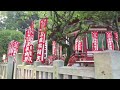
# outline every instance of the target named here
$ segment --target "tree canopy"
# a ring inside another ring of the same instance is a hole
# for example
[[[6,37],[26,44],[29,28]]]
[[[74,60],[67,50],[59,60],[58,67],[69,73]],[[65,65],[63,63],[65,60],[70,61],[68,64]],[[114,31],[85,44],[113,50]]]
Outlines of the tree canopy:
[[[1,19],[2,23],[0,27],[0,28],[5,29],[3,28],[13,30],[13,29],[15,30],[17,29],[23,32],[25,31],[25,27],[26,29],[30,24],[32,20],[35,20],[35,25],[36,31],[39,27],[39,20],[42,18],[46,18],[47,16],[48,20],[48,28],[49,28],[48,30],[49,34],[56,28],[60,27],[62,30],[63,31],[69,32],[69,30],[70,28],[70,32],[72,31],[74,27],[69,25],[68,24],[74,20],[79,19],[81,21],[86,20],[84,19],[90,20],[90,19],[94,20],[95,23],[108,25],[113,24],[118,17],[119,17],[120,13],[119,11],[1,11],[0,16],[0,17],[3,16],[5,17],[4,18],[2,17]],[[5,18],[6,15],[7,18]],[[68,28],[69,26],[69,29]]]
[[[24,38],[23,34],[19,31],[11,30],[1,30],[0,33],[0,56],[2,56],[2,54],[6,53],[7,54],[8,45],[10,41],[15,40],[21,43],[22,45]]]

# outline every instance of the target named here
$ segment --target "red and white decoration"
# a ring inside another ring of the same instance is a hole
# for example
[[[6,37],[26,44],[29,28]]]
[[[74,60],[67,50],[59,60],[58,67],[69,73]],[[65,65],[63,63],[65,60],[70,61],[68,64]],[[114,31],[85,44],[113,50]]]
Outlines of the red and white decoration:
[[[108,50],[114,50],[114,45],[113,40],[112,31],[107,31],[106,34],[107,44]]]
[[[32,42],[34,39],[34,22],[32,22],[30,27],[27,29],[26,28],[25,34],[24,43],[23,52],[23,56],[22,60],[23,62],[32,63],[33,61],[32,62],[33,58],[33,48],[34,50]]]
[[[75,51],[78,51],[78,38],[76,38],[75,43]]]
[[[82,51],[83,49],[83,42],[84,41],[80,40],[79,36],[77,39],[76,37],[75,44],[75,51]]]
[[[117,45],[117,50],[119,50],[118,38],[118,32],[113,32],[114,36],[114,40],[116,41]]]
[[[45,56],[46,58],[45,53],[45,47],[46,39],[46,35],[47,21],[48,21],[46,17],[45,19],[40,20],[40,28],[38,34],[38,44],[37,53],[37,57],[36,61],[41,61],[39,62],[45,63]]]
[[[98,51],[98,32],[97,31],[93,31],[92,33],[91,31],[92,37],[92,51]]]
[[[13,56],[13,46],[14,40],[12,40],[8,45],[8,56]]]
[[[62,57],[62,46],[61,45],[59,46],[60,52],[60,57]]]
[[[53,55],[57,55],[57,46],[55,45],[57,45],[56,42],[57,41],[52,41],[52,53]]]
[[[20,43],[17,41],[13,40],[9,43],[8,48],[8,57],[11,56],[15,57],[14,58],[14,61],[16,61],[15,56],[17,54],[19,46]]]
[[[82,51],[83,47],[83,43],[82,40],[79,40],[78,43],[78,51]]]

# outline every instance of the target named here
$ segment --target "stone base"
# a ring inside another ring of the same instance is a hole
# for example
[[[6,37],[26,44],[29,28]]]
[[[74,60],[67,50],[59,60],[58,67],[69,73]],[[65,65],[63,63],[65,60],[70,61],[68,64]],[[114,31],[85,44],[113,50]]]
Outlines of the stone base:
[[[94,56],[94,60],[95,64],[94,62],[95,66],[95,78],[98,79],[120,79],[120,51],[116,51],[109,50],[105,51],[104,51],[100,53],[95,53]]]

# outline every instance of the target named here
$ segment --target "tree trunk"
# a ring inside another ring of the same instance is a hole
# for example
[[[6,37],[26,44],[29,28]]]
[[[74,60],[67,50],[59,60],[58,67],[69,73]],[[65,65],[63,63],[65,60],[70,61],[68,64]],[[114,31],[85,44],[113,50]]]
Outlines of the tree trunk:
[[[67,66],[69,60],[71,55],[73,52],[73,44],[70,44],[68,48],[67,46],[67,57],[66,57],[64,65]]]
[[[67,47],[67,56],[65,60],[64,65],[67,66],[71,53],[71,49],[70,51],[71,48],[69,47],[71,46]]]
[[[69,46],[68,48],[67,46],[67,57],[66,57],[64,65],[66,66],[67,65],[71,55],[72,54],[74,50],[73,51],[73,46],[75,43],[75,39],[76,38],[72,37],[68,40],[70,40],[69,43],[70,41]]]

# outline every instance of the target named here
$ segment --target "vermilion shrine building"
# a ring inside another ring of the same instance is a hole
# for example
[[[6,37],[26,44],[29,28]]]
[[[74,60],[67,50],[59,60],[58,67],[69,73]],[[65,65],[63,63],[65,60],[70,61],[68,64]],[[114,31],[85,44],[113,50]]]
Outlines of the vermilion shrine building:
[[[94,60],[93,54],[101,51],[108,50],[119,50],[118,39],[118,33],[116,31],[109,27],[101,26],[92,26],[89,30],[84,33],[85,36],[80,40],[78,41],[81,41],[77,43],[80,43],[77,47],[79,47],[79,50],[76,50],[76,45],[77,44],[75,41],[75,46],[74,50],[76,51],[80,51],[80,54],[81,56],[78,61],[75,62],[91,63],[95,61]],[[78,33],[78,31],[73,31],[75,32],[71,33],[71,37],[72,36],[76,33]],[[77,37],[80,38],[80,36]]]

